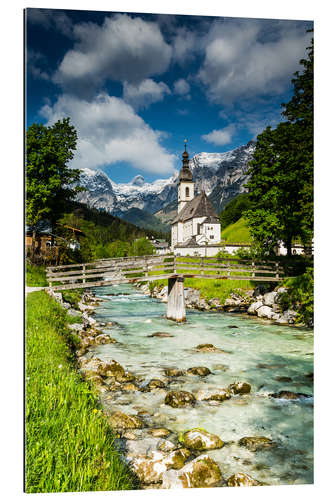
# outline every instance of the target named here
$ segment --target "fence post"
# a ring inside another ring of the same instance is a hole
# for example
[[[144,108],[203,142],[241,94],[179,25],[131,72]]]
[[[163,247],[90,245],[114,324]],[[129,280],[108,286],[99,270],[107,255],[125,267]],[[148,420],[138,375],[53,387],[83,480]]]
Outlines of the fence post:
[[[204,273],[204,259],[205,258],[201,257],[201,275],[205,274]]]
[[[84,263],[83,265],[83,283],[86,283],[86,276],[85,272],[86,270],[86,266]]]
[[[173,269],[174,267],[173,271],[175,275],[177,273],[176,266],[176,256],[174,253],[174,255]]]
[[[274,271],[276,272],[275,277],[277,279],[279,279],[279,263],[277,262],[276,261],[275,266],[276,270]]]
[[[251,277],[253,277],[254,279],[255,275],[255,263],[256,262],[252,261],[252,272]]]

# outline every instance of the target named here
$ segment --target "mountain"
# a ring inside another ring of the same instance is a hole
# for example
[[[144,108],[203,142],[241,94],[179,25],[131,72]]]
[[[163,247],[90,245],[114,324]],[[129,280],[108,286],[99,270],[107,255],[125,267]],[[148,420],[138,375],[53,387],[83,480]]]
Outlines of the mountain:
[[[138,224],[141,214],[142,224],[148,223],[147,213],[153,214],[161,220],[162,224],[169,224],[176,212],[178,172],[168,179],[159,179],[151,183],[147,183],[142,175],[138,175],[129,183],[115,183],[102,171],[96,171],[85,168],[82,172],[80,183],[88,190],[79,194],[77,200],[96,208],[101,208],[117,216]],[[224,153],[199,153],[190,160],[189,165],[193,175],[196,194],[204,190],[214,205],[219,214],[226,204],[239,194],[245,191],[245,185],[248,179],[247,173],[248,163],[252,158],[255,147],[255,143],[251,140],[248,144]],[[149,222],[155,224],[154,219]]]
[[[122,219],[131,223],[137,226],[137,227],[155,231],[162,232],[166,233],[170,231],[170,227],[167,220],[165,224],[160,218],[145,211],[134,207],[127,211],[122,214]]]

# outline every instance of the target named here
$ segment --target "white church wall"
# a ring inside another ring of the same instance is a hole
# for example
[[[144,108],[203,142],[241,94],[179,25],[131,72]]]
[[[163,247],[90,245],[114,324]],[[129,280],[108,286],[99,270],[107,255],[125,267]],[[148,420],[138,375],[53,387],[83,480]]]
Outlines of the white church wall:
[[[211,243],[219,243],[221,240],[221,234],[220,225],[218,222],[217,224],[211,223],[206,223],[208,224],[203,224],[203,234],[205,234]]]

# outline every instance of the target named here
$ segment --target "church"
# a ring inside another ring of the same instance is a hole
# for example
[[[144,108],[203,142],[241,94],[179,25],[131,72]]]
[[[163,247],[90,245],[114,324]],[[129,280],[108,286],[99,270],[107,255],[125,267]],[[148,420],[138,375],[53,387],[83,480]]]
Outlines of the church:
[[[186,141],[185,143],[185,150],[182,156],[182,167],[179,174],[178,183],[178,213],[172,223],[171,238],[171,247],[175,255],[190,256],[198,255],[210,257],[216,255],[221,248],[221,228],[219,218],[212,204],[209,200],[204,191],[194,197],[194,184],[191,171],[189,167],[189,155],[186,149]]]

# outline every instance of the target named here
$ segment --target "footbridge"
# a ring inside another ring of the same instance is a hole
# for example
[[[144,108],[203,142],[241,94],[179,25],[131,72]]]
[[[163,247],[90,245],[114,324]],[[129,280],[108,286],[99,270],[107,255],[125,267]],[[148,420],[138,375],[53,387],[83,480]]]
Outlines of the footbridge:
[[[224,259],[216,257],[177,257],[171,254],[158,256],[142,256],[106,259],[102,259],[91,262],[79,264],[71,264],[47,267],[47,279],[51,290],[60,290],[95,287],[126,283],[146,282],[164,279],[168,279],[168,293],[167,318],[180,322],[186,321],[186,316],[184,290],[184,279],[189,278],[194,278],[220,280],[248,280],[260,282],[278,282],[285,278],[283,270],[278,263],[270,261],[260,262],[228,258]]]

